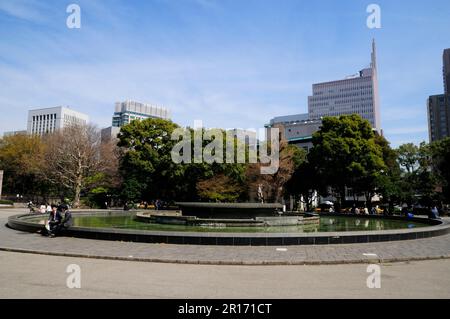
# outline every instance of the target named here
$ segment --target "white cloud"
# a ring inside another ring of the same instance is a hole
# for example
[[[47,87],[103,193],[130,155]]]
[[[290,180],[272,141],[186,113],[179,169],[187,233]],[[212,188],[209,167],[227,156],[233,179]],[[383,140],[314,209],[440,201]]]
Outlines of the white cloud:
[[[46,15],[44,14],[44,10],[47,6],[41,1],[29,0],[0,0],[0,11],[12,17],[32,22],[40,23],[46,21]]]

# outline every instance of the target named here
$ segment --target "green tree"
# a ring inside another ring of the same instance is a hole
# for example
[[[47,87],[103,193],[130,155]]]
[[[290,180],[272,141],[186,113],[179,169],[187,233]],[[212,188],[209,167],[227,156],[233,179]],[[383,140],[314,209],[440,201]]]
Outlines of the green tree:
[[[437,177],[432,168],[432,151],[431,146],[423,142],[418,146],[411,143],[401,145],[396,151],[398,155],[398,162],[402,170],[399,185],[401,189],[402,198],[404,202],[410,205],[420,202],[423,205],[430,206],[434,200],[436,196],[435,190],[437,181]]]
[[[415,172],[416,170],[420,168],[419,160],[420,160],[420,148],[412,143],[408,143],[400,146],[397,150],[398,161],[400,165],[407,173],[411,174]]]
[[[408,192],[408,185],[401,179],[401,170],[399,164],[396,150],[392,149],[389,142],[382,136],[376,134],[375,138],[375,142],[381,147],[383,160],[386,166],[386,170],[384,170],[379,175],[376,182],[377,188],[377,192],[381,194],[383,201],[389,205],[389,209],[392,213],[395,204],[401,204]]]
[[[306,160],[298,166],[287,183],[286,188],[289,195],[293,196],[297,203],[303,197],[303,202],[306,206],[306,211],[311,211],[313,207],[313,202],[318,192],[325,193],[326,185],[324,185],[322,179],[318,176],[316,168],[313,164]]]
[[[379,176],[386,167],[382,155],[382,149],[376,142],[374,133],[369,122],[363,119],[358,114],[336,117],[327,117],[323,119],[321,129],[313,135],[313,147],[308,156],[308,160],[315,165],[319,177],[323,179],[326,184],[332,187],[340,201],[341,205],[344,203],[346,186],[352,188],[355,194],[365,194],[369,202],[376,189],[376,184]]]
[[[435,142],[430,145],[430,149],[432,158],[432,163],[434,171],[437,175],[438,180],[442,186],[444,199],[448,204],[450,201],[450,138],[446,138]]]
[[[222,159],[217,162],[208,163],[203,160],[199,163],[194,161],[195,154],[194,150],[194,129],[187,128],[187,134],[190,138],[191,154],[188,158],[188,163],[175,163],[172,159],[172,150],[179,140],[172,140],[172,134],[179,126],[173,122],[159,119],[149,119],[142,121],[134,121],[122,128],[119,134],[119,145],[122,149],[120,169],[124,182],[122,197],[126,200],[136,200],[143,199],[148,200],[159,198],[169,201],[176,200],[234,200],[243,196],[240,189],[244,182],[245,164],[237,164],[225,163],[225,151]],[[202,138],[201,150],[202,154],[205,149],[216,137]],[[217,130],[223,141],[222,147],[226,146],[226,135],[224,130]],[[197,133],[203,135],[207,132],[203,129]],[[238,144],[235,139],[234,143],[235,151]],[[221,196],[217,195],[221,192],[225,192]]]
[[[178,188],[178,183],[181,179],[183,172],[181,165],[174,163],[171,158],[171,151],[176,142],[171,139],[171,134],[179,126],[171,121],[153,118],[140,121],[133,121],[129,124],[122,127],[118,137],[119,141],[117,145],[123,149],[119,167],[124,183],[122,195],[124,200],[148,199],[147,200],[158,198],[165,199],[175,198]]]

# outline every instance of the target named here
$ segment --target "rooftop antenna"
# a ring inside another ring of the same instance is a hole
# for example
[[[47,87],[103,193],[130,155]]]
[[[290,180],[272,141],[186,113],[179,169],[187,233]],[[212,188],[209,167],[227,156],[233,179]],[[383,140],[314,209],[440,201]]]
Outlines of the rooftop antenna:
[[[372,46],[371,63],[371,68],[376,70],[377,66],[376,51],[376,46],[375,39],[373,38],[372,42]]]

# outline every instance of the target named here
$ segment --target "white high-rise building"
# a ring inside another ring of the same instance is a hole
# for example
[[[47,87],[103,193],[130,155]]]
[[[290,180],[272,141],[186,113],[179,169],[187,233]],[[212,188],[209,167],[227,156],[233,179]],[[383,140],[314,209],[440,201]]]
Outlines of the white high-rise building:
[[[131,121],[136,120],[141,120],[149,118],[153,118],[170,119],[170,111],[165,108],[143,103],[128,100],[123,102],[117,102],[115,105],[115,112],[113,116],[112,123],[112,127],[120,127],[130,123]]]
[[[375,41],[373,41],[372,46],[371,63],[370,68],[363,69],[353,76],[340,80],[313,84],[313,95],[308,97],[308,111],[310,119],[318,119],[328,116],[336,116],[352,114],[358,114],[369,121],[374,129],[381,133],[381,127],[379,98],[377,72],[376,49]]]
[[[120,131],[120,127],[128,124],[134,120],[143,120],[149,118],[159,118],[169,120],[171,115],[169,109],[148,104],[129,100],[122,102],[115,102],[115,110],[114,114],[112,118],[112,126],[102,129],[101,132],[102,142],[106,142],[116,138]]]
[[[88,123],[89,119],[88,115],[75,111],[67,107],[61,106],[57,107],[29,110],[28,115],[27,134],[42,135],[47,134],[71,125],[84,125]]]

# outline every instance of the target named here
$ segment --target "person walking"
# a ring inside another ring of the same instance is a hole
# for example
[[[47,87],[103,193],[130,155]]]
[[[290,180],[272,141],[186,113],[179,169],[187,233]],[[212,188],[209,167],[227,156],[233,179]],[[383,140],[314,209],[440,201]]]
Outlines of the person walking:
[[[160,210],[161,206],[161,202],[158,198],[155,202],[155,208],[156,210]]]
[[[35,210],[33,206],[34,206],[32,201],[30,200],[28,203],[27,207],[28,207],[30,214],[33,213],[35,213]]]

